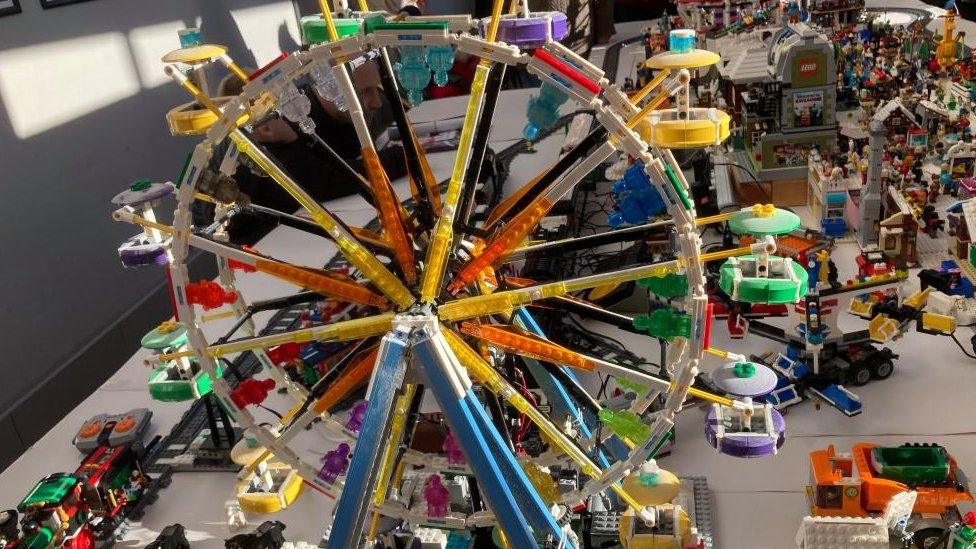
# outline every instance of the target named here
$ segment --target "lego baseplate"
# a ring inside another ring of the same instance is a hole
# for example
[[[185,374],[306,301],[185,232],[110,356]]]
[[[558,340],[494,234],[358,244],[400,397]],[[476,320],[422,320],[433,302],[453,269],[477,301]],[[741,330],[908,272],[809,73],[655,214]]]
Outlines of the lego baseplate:
[[[709,549],[713,547],[713,521],[711,501],[711,496],[705,476],[679,476],[681,489],[674,502],[682,506],[688,513],[693,523],[696,527],[704,543],[704,548]]]

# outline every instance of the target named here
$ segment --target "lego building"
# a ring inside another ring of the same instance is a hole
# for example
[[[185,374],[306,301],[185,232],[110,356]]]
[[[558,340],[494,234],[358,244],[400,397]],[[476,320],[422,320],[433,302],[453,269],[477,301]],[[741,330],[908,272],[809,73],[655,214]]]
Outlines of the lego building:
[[[808,12],[811,23],[823,28],[838,28],[857,24],[865,6],[864,0],[801,0],[800,9]]]
[[[690,23],[693,28],[711,30],[719,30],[739,22],[745,17],[765,8],[770,2],[764,0],[678,0],[677,5],[678,12],[682,19]]]
[[[833,45],[825,36],[810,26],[801,23],[784,26],[770,40],[765,56],[765,73],[760,81],[756,78],[755,51],[730,56],[720,72],[726,80],[726,94],[738,96],[727,103],[739,107],[737,114],[742,130],[743,151],[739,151],[739,160],[751,167],[756,179],[766,184],[774,202],[784,205],[798,205],[806,202],[808,159],[811,149],[831,149],[836,141],[836,65]],[[742,55],[754,56],[748,63]]]

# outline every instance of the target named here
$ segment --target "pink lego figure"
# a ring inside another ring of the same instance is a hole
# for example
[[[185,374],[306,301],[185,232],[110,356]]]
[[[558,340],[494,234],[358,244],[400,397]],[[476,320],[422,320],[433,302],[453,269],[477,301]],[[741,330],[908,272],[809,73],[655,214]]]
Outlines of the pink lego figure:
[[[429,517],[446,517],[449,511],[450,495],[448,490],[442,483],[441,478],[438,474],[433,474],[428,477],[424,491],[424,496],[427,503],[427,513]]]
[[[368,404],[368,401],[362,401],[355,404],[350,411],[349,417],[346,422],[346,427],[351,431],[358,433],[362,426]]]
[[[328,483],[333,484],[338,476],[346,472],[349,464],[348,459],[350,451],[350,446],[346,443],[340,443],[335,449],[327,453],[322,459],[323,465],[317,476]]]
[[[447,460],[450,465],[463,465],[466,461],[462,449],[457,439],[453,434],[453,432],[449,431],[443,443],[443,449],[446,455]]]

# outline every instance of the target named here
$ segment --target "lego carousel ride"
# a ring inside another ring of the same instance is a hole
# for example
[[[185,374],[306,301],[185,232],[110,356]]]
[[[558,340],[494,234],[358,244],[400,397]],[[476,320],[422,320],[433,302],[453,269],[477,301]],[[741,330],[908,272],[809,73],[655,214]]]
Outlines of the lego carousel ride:
[[[125,265],[166,265],[180,325],[162,325],[151,362],[192,399],[207,392],[246,434],[233,456],[243,467],[238,495],[244,512],[272,512],[293,503],[301,492],[336,500],[328,547],[357,547],[394,523],[458,531],[491,530],[497,542],[519,547],[579,545],[571,524],[581,503],[605,494],[626,517],[620,531],[636,547],[697,547],[686,516],[667,506],[677,493],[675,477],[651,461],[669,439],[675,417],[690,393],[715,405],[704,431],[717,449],[746,458],[759,453],[735,449],[744,437],[762,436],[764,450],[781,442],[782,427],[764,407],[691,388],[706,353],[735,359],[736,355],[709,347],[710,314],[702,262],[745,256],[732,276],[739,293],[766,268],[788,278],[794,271],[775,268],[773,241],[702,255],[696,214],[687,183],[670,149],[718,146],[729,134],[729,116],[719,110],[690,107],[690,70],[715,63],[715,55],[694,48],[694,33],[675,32],[670,50],[651,61],[659,72],[644,88],[629,97],[605,79],[601,70],[556,42],[567,31],[562,13],[531,13],[519,6],[505,16],[497,0],[491,18],[479,21],[468,16],[391,18],[383,14],[330,9],[322,0],[322,15],[302,21],[309,48],[282,56],[251,75],[240,69],[222,47],[189,42],[166,57],[166,73],[194,98],[166,117],[174,134],[202,136],[176,184],[139,183],[116,197],[114,217],[144,229],[119,249]],[[543,283],[512,276],[506,265],[558,200],[617,151],[634,158],[639,184],[655,191],[663,207],[649,216],[674,226],[677,245],[671,260]],[[597,123],[586,138],[495,208],[482,229],[473,232],[468,221],[504,71],[522,66],[554,91],[591,110]],[[365,173],[346,173],[377,212],[378,230],[355,227],[315,200],[251,134],[254,127],[277,115],[310,134],[308,86],[347,111],[359,137]],[[670,342],[660,373],[620,364],[550,341],[530,312],[541,302],[552,308],[590,288],[629,281],[668,287],[670,309],[648,316],[647,331]],[[456,51],[479,58],[449,181],[436,182],[399,99],[401,92],[415,102],[433,77],[439,84]],[[349,71],[364,58],[376,59],[406,151],[410,198],[398,197],[377,156]],[[341,268],[296,264],[277,257],[272,240],[246,248],[227,241],[226,222],[247,209],[308,233],[309,245],[339,250]],[[309,315],[291,329],[265,335],[256,332],[251,315],[266,304],[249,301],[237,287],[237,277],[271,277],[302,290],[281,303],[315,302]],[[228,181],[241,162],[287,192],[305,213],[295,215],[245,203]],[[448,431],[439,452],[419,452],[413,443],[424,395],[439,408]],[[219,62],[242,82],[241,94],[210,98],[200,68]],[[597,374],[613,378],[636,395],[615,409],[584,381]],[[191,281],[187,270],[191,249],[214,255],[220,275],[215,281]],[[275,389],[295,401],[274,423],[255,419]],[[157,222],[153,209],[169,194],[178,202],[172,226]],[[202,328],[214,315],[236,320],[229,334],[213,339]],[[253,375],[233,371],[231,358],[253,352],[262,367]],[[215,204],[215,222],[195,226],[191,208],[199,201]],[[761,208],[738,216],[768,230],[779,212]],[[472,487],[467,507],[450,504],[458,475]],[[296,376],[295,364],[328,365]],[[533,432],[538,444],[513,446]],[[543,407],[527,382],[546,394]],[[365,399],[349,406],[365,386]]]

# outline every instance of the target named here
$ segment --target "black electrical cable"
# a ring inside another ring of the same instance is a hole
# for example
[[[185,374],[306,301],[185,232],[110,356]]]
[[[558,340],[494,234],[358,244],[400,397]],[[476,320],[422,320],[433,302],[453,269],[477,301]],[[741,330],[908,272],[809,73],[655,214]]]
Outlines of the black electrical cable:
[[[366,179],[350,165],[346,161],[343,157],[336,152],[333,148],[316,133],[312,132],[310,135],[312,142],[322,147],[326,152],[330,156],[335,160],[337,164],[346,175],[346,177],[354,181],[357,185],[357,192],[365,201],[371,205],[375,206],[375,200],[373,196],[371,187]]]
[[[950,336],[963,353],[969,358],[976,359],[976,355],[974,355],[968,352],[957,338],[956,338],[955,334],[949,334]]]
[[[608,138],[609,132],[601,125],[589,134],[532,183],[532,187],[517,200],[504,212],[498,217],[493,226],[510,221],[514,216],[528,208],[530,204],[557,180],[561,177],[575,164],[586,156]]]
[[[538,361],[541,365],[563,385],[580,406],[582,406],[595,415],[598,414],[602,407],[579,383],[577,380],[570,376],[561,368],[551,363],[544,361]]]
[[[266,147],[249,136],[245,136],[251,146],[258,150],[271,161],[272,164],[283,173],[287,174],[287,172],[280,162]],[[348,225],[340,218],[335,215],[331,216],[335,219],[336,223],[348,232],[352,232]],[[297,187],[307,194],[309,194],[307,191],[299,182],[292,180],[296,187]],[[295,204],[298,204],[297,199]]]
[[[235,333],[251,318],[256,311],[249,309],[237,319],[235,323],[223,337],[215,341],[215,344],[218,345],[226,343],[234,333]]]
[[[496,428],[511,451],[515,453],[516,449],[507,425],[505,423],[505,416],[500,403],[496,395],[492,392],[488,392],[485,396],[486,408]]]
[[[756,186],[763,195],[767,202],[771,202],[772,200],[770,196],[762,186],[762,182],[760,182],[751,169],[737,163],[731,162],[725,162],[723,163],[714,163],[713,166],[720,166],[724,165],[736,167],[748,174]]]
[[[305,291],[299,293],[280,298],[275,298],[263,300],[255,301],[248,307],[248,311],[254,313],[270,310],[277,310],[297,305],[309,303],[320,300],[322,296],[318,292]]]
[[[605,375],[601,372],[597,372],[598,376],[601,381],[600,387],[597,394],[597,398],[600,399],[604,398],[606,389],[608,385],[610,379],[610,375]]]
[[[283,415],[278,412],[262,404],[257,404],[257,406],[274,415],[280,419],[283,419]]]
[[[567,318],[577,326],[581,330],[596,338],[601,339],[608,340],[612,342],[617,346],[622,349],[626,349],[627,348],[623,343],[616,339],[610,336],[603,334],[599,334],[590,330],[585,327],[572,315],[567,315],[566,319]]]

